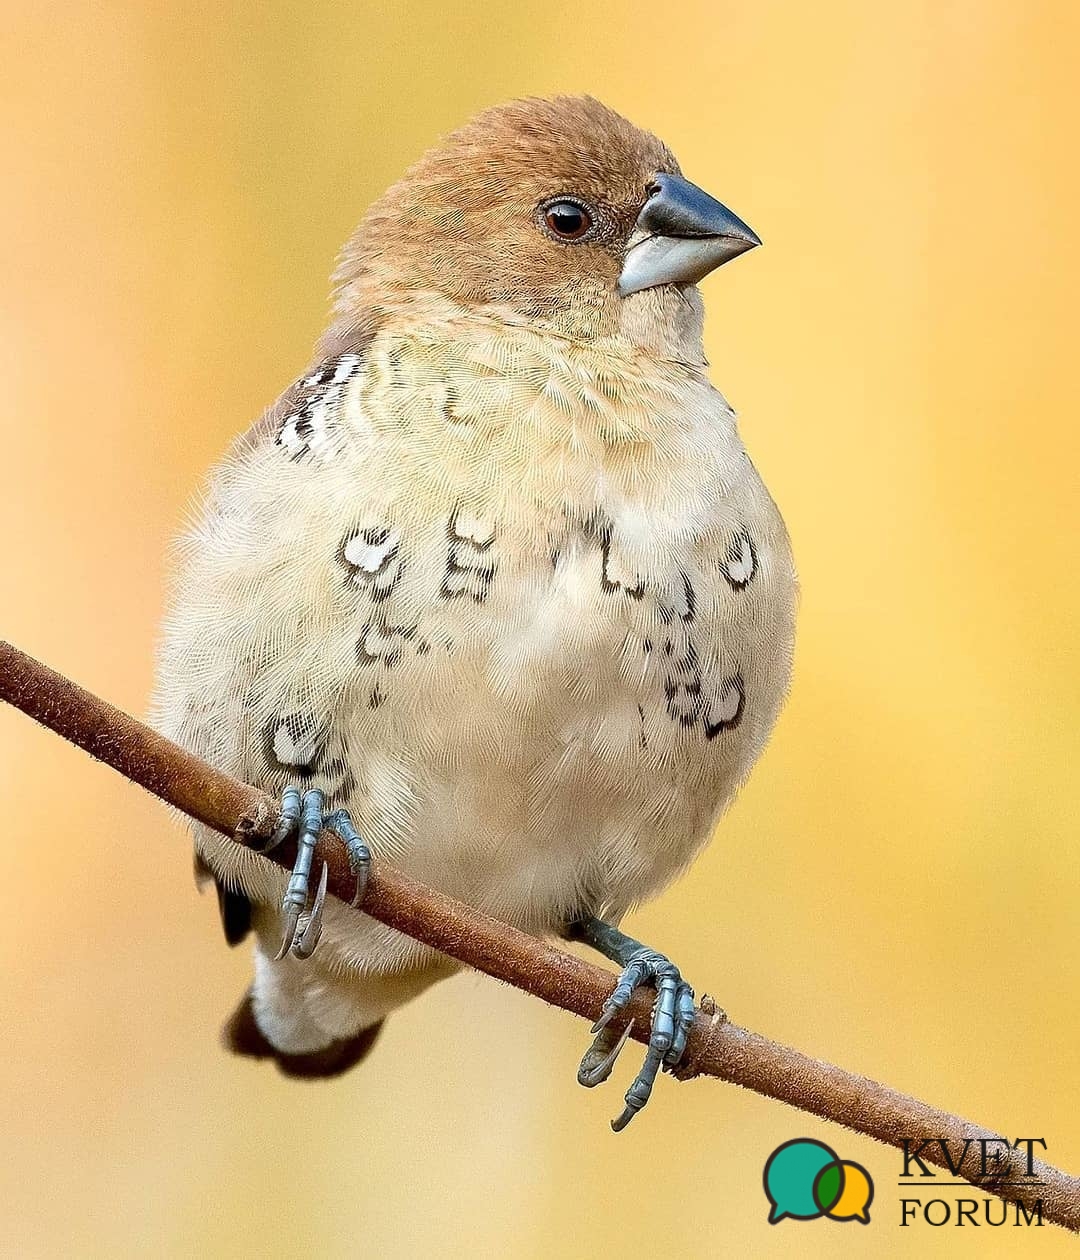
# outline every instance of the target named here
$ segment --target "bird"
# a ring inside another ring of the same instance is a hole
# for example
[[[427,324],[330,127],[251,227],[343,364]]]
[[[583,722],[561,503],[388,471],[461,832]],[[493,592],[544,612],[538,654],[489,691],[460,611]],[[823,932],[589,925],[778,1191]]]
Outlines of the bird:
[[[708,378],[700,280],[762,242],[743,220],[684,176],[666,144],[590,96],[519,99],[487,109],[435,145],[369,208],[338,259],[330,320],[309,365],[236,443],[213,473],[180,544],[159,647],[153,710],[158,729],[207,761],[281,799],[274,844],[296,839],[292,874],[199,825],[195,827],[196,875],[216,885],[227,941],[254,937],[254,979],[223,1032],[228,1047],[302,1079],[335,1076],[367,1057],[387,1016],[458,967],[450,959],[332,899],[311,869],[314,838],[326,826],[344,842],[360,892],[373,857],[538,937],[584,941],[621,968],[577,1075],[589,1087],[607,1079],[629,1031],[620,1016],[635,989],[655,991],[649,1042],[614,1128],[623,1129],[648,1101],[659,1072],[678,1066],[695,1012],[694,992],[672,960],[621,931],[623,917],[671,883],[698,855],[764,749],[790,686],[798,584],[786,524],[742,444],[734,411]]]

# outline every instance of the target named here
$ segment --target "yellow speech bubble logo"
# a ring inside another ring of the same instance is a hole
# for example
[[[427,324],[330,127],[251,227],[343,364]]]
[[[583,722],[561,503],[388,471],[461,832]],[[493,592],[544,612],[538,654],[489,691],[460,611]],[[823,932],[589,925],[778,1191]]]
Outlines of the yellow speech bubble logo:
[[[865,1224],[870,1222],[869,1208],[874,1192],[873,1182],[868,1172],[857,1162],[840,1160],[843,1173],[842,1187],[839,1196],[826,1213],[831,1218],[837,1220],[857,1220]]]

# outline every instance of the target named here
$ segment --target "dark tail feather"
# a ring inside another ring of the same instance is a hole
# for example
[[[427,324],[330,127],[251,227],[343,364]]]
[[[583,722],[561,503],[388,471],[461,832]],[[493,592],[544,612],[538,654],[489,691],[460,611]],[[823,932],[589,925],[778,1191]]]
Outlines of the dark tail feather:
[[[258,1027],[252,1005],[252,994],[249,988],[223,1029],[223,1039],[228,1049],[239,1055],[260,1059],[273,1059],[281,1072],[288,1077],[313,1079],[337,1076],[351,1068],[367,1056],[376,1040],[384,1022],[380,1021],[350,1038],[333,1042],[324,1049],[304,1054],[287,1054],[273,1046]]]
[[[196,885],[200,892],[208,881],[213,880],[217,893],[220,915],[226,941],[230,946],[234,946],[244,940],[250,931],[252,924],[252,907],[250,901],[241,893],[230,891],[221,880],[216,877],[201,855],[195,853],[193,866]]]

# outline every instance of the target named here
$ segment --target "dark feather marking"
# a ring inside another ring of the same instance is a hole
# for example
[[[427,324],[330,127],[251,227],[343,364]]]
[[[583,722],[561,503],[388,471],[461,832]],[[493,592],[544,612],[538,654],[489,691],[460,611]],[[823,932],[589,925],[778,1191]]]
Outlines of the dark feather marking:
[[[274,769],[285,771],[302,779],[309,779],[316,773],[322,753],[319,725],[312,716],[299,713],[293,713],[282,716],[271,717],[264,731],[264,755],[267,762]],[[285,762],[278,757],[275,748],[275,738],[282,729],[294,743],[312,741],[314,748],[313,756],[307,762]]]
[[[604,592],[610,594],[622,591],[635,601],[641,600],[645,593],[645,584],[642,578],[635,586],[629,587],[609,577],[609,566],[612,530],[609,524],[601,531],[600,540],[602,559],[601,585]]]
[[[378,547],[390,538],[392,526],[378,526],[361,529],[357,526],[348,530],[342,538],[334,557],[346,574],[347,585],[351,588],[366,589],[374,603],[382,603],[392,595],[405,571],[406,565],[405,557],[401,553],[401,541],[397,541],[382,558],[377,568],[370,570],[354,563],[348,558],[347,547],[359,534],[367,546]]]
[[[720,567],[725,579],[733,590],[741,591],[747,587],[757,574],[758,566],[758,559],[756,547],[748,531],[744,527],[734,538],[726,551],[725,558]],[[730,571],[730,566],[743,563],[742,546],[743,542],[748,546],[750,554],[750,568],[745,580],[737,580]]]
[[[746,698],[744,684],[741,676],[735,675],[724,682],[721,688],[720,699],[730,695],[732,689],[736,690],[738,694],[736,710],[732,718],[715,723],[709,722],[707,712],[704,721],[706,737],[711,740],[723,731],[735,729],[741,721],[744,711]]]
[[[737,705],[732,717],[715,722],[710,720],[710,703],[705,692],[705,682],[695,644],[689,638],[681,655],[672,656],[670,639],[666,647],[670,659],[663,689],[669,717],[685,729],[691,729],[701,721],[706,737],[710,741],[722,732],[735,729],[742,720],[746,700],[744,684],[741,676],[736,674],[724,680],[720,687],[718,700],[728,700],[733,694],[737,694]]]
[[[440,597],[447,600],[469,595],[478,605],[486,599],[497,571],[497,564],[494,558],[488,554],[494,545],[494,536],[481,542],[457,533],[457,508],[450,517],[447,527],[447,558],[439,593]]]
[[[383,640],[390,639],[411,642],[416,639],[419,628],[415,625],[396,625],[380,621],[367,622],[363,628],[356,644],[356,654],[358,663],[364,665],[373,665],[381,661],[389,668],[396,666],[403,658],[404,648],[402,643],[397,642],[384,653],[373,653],[368,646],[368,636],[373,633]]]
[[[221,921],[225,938],[229,946],[236,946],[244,940],[251,930],[252,916],[252,904],[244,894],[228,890],[220,880],[214,879]]]
[[[336,391],[335,398],[339,398],[342,390],[364,366],[364,348],[359,347],[346,350],[324,360],[295,382],[272,409],[276,424],[276,445],[287,447],[284,435],[287,428],[291,425],[296,439],[302,444],[300,449],[287,452],[294,463],[310,453],[309,439],[313,431],[314,414],[332,391]],[[339,380],[334,380],[345,359],[353,359],[357,362],[349,364],[347,374]]]
[[[685,572],[681,572],[681,576],[684,587],[685,599],[687,610],[682,616],[684,621],[688,624],[694,620],[696,613],[696,593],[689,577]]]

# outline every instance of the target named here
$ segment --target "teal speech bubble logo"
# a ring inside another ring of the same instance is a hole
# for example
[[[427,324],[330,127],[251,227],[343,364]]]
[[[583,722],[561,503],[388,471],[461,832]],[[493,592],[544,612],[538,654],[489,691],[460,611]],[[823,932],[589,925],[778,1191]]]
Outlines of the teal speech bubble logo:
[[[763,1179],[765,1193],[771,1205],[769,1224],[775,1224],[787,1217],[798,1220],[811,1220],[823,1215],[838,1221],[857,1220],[865,1224],[870,1220],[868,1209],[873,1196],[873,1182],[865,1168],[851,1161],[842,1160],[827,1144],[812,1139],[800,1138],[783,1143],[772,1152],[765,1165]]]

